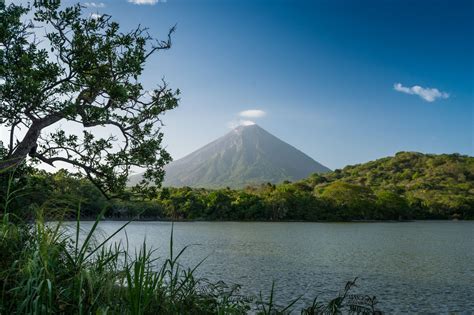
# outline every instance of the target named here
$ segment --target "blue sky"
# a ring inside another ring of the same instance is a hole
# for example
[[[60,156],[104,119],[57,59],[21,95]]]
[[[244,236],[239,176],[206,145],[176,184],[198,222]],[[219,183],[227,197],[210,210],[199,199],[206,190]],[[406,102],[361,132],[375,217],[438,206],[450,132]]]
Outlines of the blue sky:
[[[391,155],[398,151],[418,151],[428,153],[458,153],[474,155],[474,10],[472,1],[286,1],[175,0],[138,5],[126,0],[89,1],[86,12],[111,14],[127,31],[139,23],[149,27],[152,35],[164,38],[169,27],[177,23],[172,49],[154,56],[147,65],[143,80],[150,89],[164,77],[172,87],[180,88],[182,92],[180,107],[164,116],[166,146],[176,160],[229,131],[229,125],[243,119],[251,119],[270,132],[332,169]],[[239,118],[239,111],[257,109],[266,112],[263,117]],[[152,0],[133,0],[137,2],[156,2]]]

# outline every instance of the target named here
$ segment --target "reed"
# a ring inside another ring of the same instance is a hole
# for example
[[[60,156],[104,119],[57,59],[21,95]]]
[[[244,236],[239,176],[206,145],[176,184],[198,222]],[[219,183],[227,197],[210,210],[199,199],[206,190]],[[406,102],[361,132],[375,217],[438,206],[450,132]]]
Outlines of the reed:
[[[196,271],[204,260],[192,268],[185,268],[179,262],[187,246],[177,252],[173,243],[174,233],[173,228],[170,237],[170,251],[166,259],[157,259],[154,250],[148,247],[146,242],[132,253],[127,242],[114,243],[111,239],[126,228],[130,220],[104,239],[99,239],[97,228],[105,210],[100,213],[90,229],[85,232],[81,227],[79,206],[74,227],[68,229],[63,221],[45,222],[44,208],[37,208],[34,221],[24,222],[9,211],[9,202],[21,191],[8,188],[3,203],[0,224],[0,314],[179,314],[286,314],[290,313],[313,314],[338,314],[345,311],[363,314],[375,314],[375,298],[371,300],[372,305],[367,307],[367,296],[348,295],[356,281],[349,282],[338,297],[326,304],[314,301],[312,305],[298,311],[294,309],[299,297],[284,307],[277,306],[274,299],[274,283],[269,295],[253,298],[242,295],[238,285],[229,286],[221,281],[214,283],[196,276]]]

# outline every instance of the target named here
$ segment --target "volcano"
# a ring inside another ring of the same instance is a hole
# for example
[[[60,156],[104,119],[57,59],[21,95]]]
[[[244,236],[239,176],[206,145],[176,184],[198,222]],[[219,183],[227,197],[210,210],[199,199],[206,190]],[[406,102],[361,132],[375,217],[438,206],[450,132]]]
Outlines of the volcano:
[[[239,126],[223,136],[182,158],[172,162],[165,167],[166,175],[162,186],[169,187],[181,187],[186,186],[198,188],[220,188],[224,187],[239,188],[249,185],[255,185],[269,182],[275,184],[286,180],[293,181],[305,178],[314,173],[323,173],[331,171],[329,169],[294,147],[276,137],[254,123],[253,125]],[[129,179],[131,184],[137,183],[141,178],[141,174],[136,174]]]

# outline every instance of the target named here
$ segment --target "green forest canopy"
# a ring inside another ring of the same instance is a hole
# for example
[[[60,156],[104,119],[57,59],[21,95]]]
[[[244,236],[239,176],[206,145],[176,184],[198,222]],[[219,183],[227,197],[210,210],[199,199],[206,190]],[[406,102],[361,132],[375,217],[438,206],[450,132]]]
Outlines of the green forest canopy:
[[[63,170],[53,174],[35,170],[22,178],[23,184],[31,191],[24,197],[29,199],[25,204],[40,206],[54,199],[55,207],[65,207],[74,212],[80,199],[83,216],[94,217],[106,206],[108,209],[105,216],[125,219],[138,215],[143,219],[239,220],[305,220],[309,221],[324,220],[374,220],[474,218],[474,158],[457,154],[446,154],[438,155],[409,152],[399,152],[393,157],[388,157],[362,164],[350,166],[324,174],[315,174],[301,181],[295,182],[285,182],[277,185],[269,184],[250,186],[240,190],[225,188],[213,190],[185,188],[163,188],[155,194],[138,196],[130,192],[125,192],[120,200],[107,201],[94,186],[85,179],[74,176]]]

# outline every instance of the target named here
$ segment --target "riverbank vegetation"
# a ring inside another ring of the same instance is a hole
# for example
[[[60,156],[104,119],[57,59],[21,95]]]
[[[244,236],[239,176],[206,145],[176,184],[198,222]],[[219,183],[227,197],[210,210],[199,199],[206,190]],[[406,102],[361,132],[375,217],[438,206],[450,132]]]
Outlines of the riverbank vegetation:
[[[74,218],[77,201],[81,201],[83,218],[95,218],[100,209],[107,209],[104,216],[111,219],[126,219],[138,216],[145,220],[255,220],[268,221],[291,220],[318,221],[379,220],[437,219],[474,219],[474,158],[455,154],[449,155],[429,155],[407,152],[399,152],[396,156],[345,168],[321,175],[315,174],[304,180],[292,183],[288,182],[275,185],[267,184],[236,190],[226,188],[213,190],[184,187],[180,188],[163,188],[146,194],[136,193],[131,190],[125,190],[118,198],[108,199],[86,178],[71,174],[63,170],[53,174],[33,169],[24,170],[22,175],[17,178],[16,186],[28,193],[17,200],[19,211],[25,203],[31,207],[41,207],[44,203],[54,201],[70,209],[69,216]]]
[[[200,264],[191,268],[182,266],[180,259],[187,248],[175,249],[173,245],[173,231],[170,240],[170,251],[168,257],[157,257],[155,251],[144,241],[141,249],[130,250],[126,241],[114,244],[111,238],[126,227],[127,223],[110,235],[105,236],[96,233],[98,225],[108,212],[119,204],[133,201],[107,201],[99,190],[86,179],[71,175],[64,171],[53,174],[48,174],[23,165],[12,172],[0,173],[2,181],[2,196],[0,220],[0,314],[216,314],[287,314],[292,313],[309,314],[337,314],[348,312],[363,314],[380,314],[375,296],[352,293],[357,280],[349,281],[334,299],[327,301],[316,299],[304,307],[298,296],[291,301],[276,301],[274,297],[277,284],[255,297],[242,294],[240,285],[209,281],[195,274]],[[85,210],[87,217],[97,215],[91,230],[81,230],[81,220]],[[136,207],[142,206],[142,214],[157,206],[153,200],[133,202]],[[62,220],[74,216],[75,224],[64,225]],[[96,208],[104,206],[98,214]]]
[[[111,243],[111,238],[125,228],[128,223],[104,239],[95,237],[99,218],[88,232],[81,229],[79,214],[75,227],[65,226],[60,222],[46,224],[39,209],[33,222],[23,223],[13,213],[5,212],[0,221],[0,314],[246,314],[250,311],[255,314],[288,314],[296,309],[295,305],[299,298],[282,305],[274,300],[274,285],[269,291],[258,296],[246,296],[241,293],[239,285],[228,285],[222,282],[214,283],[196,276],[198,265],[192,268],[185,268],[179,262],[187,247],[176,251],[173,246],[173,232],[171,232],[169,256],[161,259],[145,243],[133,253],[125,243]],[[323,302],[315,298],[313,304],[297,309],[302,314],[338,314],[342,312],[356,312],[360,314],[380,314],[376,307],[377,301],[375,297],[351,293],[356,280],[348,282],[339,295],[332,300]]]

